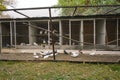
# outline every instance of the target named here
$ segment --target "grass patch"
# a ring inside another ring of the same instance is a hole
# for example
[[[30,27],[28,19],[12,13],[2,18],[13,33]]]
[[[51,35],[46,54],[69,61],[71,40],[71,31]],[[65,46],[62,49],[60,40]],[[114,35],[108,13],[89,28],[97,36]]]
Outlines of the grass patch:
[[[6,61],[0,61],[0,80],[119,80],[120,78],[120,64],[87,64],[77,63],[61,62],[22,62]]]
[[[120,72],[120,67],[117,63],[116,65],[110,65],[110,67],[113,71],[117,71]]]

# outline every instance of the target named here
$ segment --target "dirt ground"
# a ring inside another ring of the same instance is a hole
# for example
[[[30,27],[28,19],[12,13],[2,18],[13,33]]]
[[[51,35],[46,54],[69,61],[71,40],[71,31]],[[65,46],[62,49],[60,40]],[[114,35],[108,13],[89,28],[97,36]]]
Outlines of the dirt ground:
[[[73,57],[69,55],[64,54],[62,50],[59,50],[60,54],[59,52],[58,55],[55,56],[56,61],[69,61],[84,62],[109,62],[107,63],[112,62],[112,63],[116,62],[120,62],[120,51],[95,51],[95,54],[94,55],[90,55],[91,52],[94,52],[92,51],[82,51],[83,53],[76,57]],[[21,60],[30,61],[28,60],[32,61],[36,60],[34,61],[40,61],[44,60],[45,61],[49,60],[53,60],[53,57],[50,57],[45,59],[42,57],[37,58],[37,59],[33,57],[33,53],[36,52],[42,51],[39,49],[2,49],[2,53],[0,55],[0,60],[18,60],[23,61]],[[40,56],[40,54],[37,55]],[[44,51],[46,50],[41,50]],[[75,50],[70,50],[73,51]]]

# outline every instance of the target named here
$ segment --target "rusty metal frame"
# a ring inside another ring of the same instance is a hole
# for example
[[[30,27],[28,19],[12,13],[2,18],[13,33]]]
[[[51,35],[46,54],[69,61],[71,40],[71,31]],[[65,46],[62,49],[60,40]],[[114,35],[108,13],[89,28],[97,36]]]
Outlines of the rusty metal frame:
[[[52,39],[52,44],[53,54],[53,58],[55,61],[55,54],[54,41],[54,31],[53,33],[54,29],[52,25],[52,17],[51,12],[51,8],[49,8],[49,14],[50,26],[51,35]]]
[[[49,7],[41,7],[29,8],[24,8],[12,9],[8,9],[0,10],[1,11],[7,11],[20,10],[30,10],[43,9],[47,9],[52,8],[50,9],[59,8],[69,8],[82,7],[90,8],[93,7],[119,7],[120,5],[97,5],[93,6],[61,6]]]
[[[12,10],[15,12],[28,18],[30,18],[30,17],[16,10]]]
[[[53,59],[54,61],[57,60],[55,59],[55,48],[54,48],[54,29],[52,25],[52,13],[51,13],[51,9],[55,9],[58,8],[59,9],[59,8],[74,8],[74,10],[71,16],[74,16],[77,10],[77,8],[83,8],[83,7],[86,7],[86,8],[94,8],[94,7],[118,7],[105,13],[105,14],[117,9],[116,10],[120,8],[120,5],[95,5],[95,6],[56,6],[56,7],[36,7],[36,8],[19,8],[19,9],[6,9],[6,10],[0,10],[0,11],[13,11],[28,18],[28,19],[30,18],[28,15],[26,15],[20,12],[19,12],[20,10],[39,10],[39,9],[48,9],[49,10],[50,30],[51,30],[51,37],[52,37],[52,49],[53,49]],[[0,47],[0,53],[1,53],[1,47]],[[0,34],[1,35],[1,34]],[[0,41],[1,41],[1,40]],[[0,45],[1,46],[1,45]]]
[[[29,16],[24,14],[18,11],[21,10],[34,10],[45,9],[49,9],[47,10],[52,9],[56,9],[59,8],[57,9],[62,8],[74,8],[74,10],[72,14],[70,15],[73,16],[74,16],[77,10],[77,8],[89,8],[102,7],[118,7],[116,8],[111,10],[104,13],[102,14],[107,14],[112,11],[116,10],[120,8],[120,5],[93,5],[95,6],[90,5],[88,6],[61,6],[47,7],[42,7],[28,8],[22,8],[14,9],[10,9],[0,10],[1,11],[13,11],[28,18],[31,18]],[[50,16],[49,15],[49,17],[50,17]]]

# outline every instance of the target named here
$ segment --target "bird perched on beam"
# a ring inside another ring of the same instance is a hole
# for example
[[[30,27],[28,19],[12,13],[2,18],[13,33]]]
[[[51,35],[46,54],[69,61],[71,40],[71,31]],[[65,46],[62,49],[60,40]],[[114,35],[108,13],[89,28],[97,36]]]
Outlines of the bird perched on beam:
[[[40,30],[39,34],[43,34],[43,31]]]

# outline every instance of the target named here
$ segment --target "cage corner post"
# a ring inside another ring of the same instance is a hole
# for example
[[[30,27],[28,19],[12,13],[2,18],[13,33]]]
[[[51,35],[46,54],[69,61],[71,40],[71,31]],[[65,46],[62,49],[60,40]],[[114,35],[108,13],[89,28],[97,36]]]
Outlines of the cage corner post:
[[[52,25],[52,17],[51,12],[51,8],[49,8],[49,13],[50,25],[50,29],[52,40],[52,44],[53,56],[53,60],[55,61],[56,60],[55,56],[55,52],[54,43],[54,29]]]

